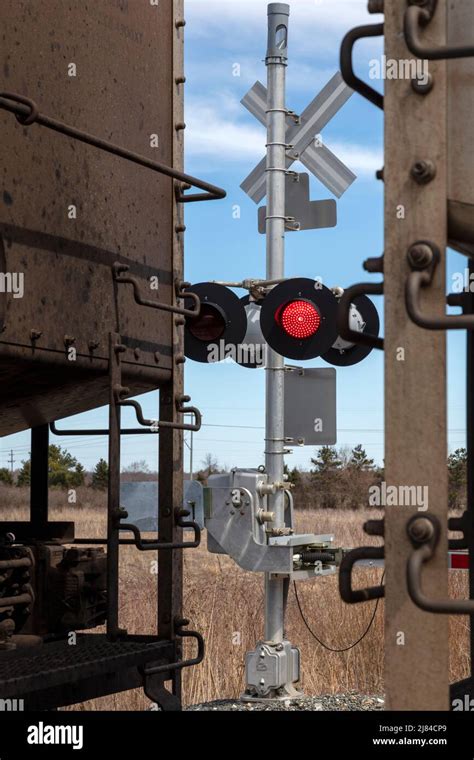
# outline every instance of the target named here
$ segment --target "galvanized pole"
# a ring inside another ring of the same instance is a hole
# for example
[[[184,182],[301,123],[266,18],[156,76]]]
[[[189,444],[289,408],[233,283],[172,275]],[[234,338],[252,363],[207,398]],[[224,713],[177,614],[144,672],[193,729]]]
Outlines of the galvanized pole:
[[[285,103],[289,5],[282,3],[271,3],[268,7],[268,46],[266,59],[267,73],[267,160],[266,275],[268,280],[277,280],[284,277],[285,230],[285,188],[287,148],[286,143],[286,123],[287,111]],[[266,399],[265,462],[269,483],[276,484],[276,492],[269,496],[269,511],[274,512],[274,520],[270,528],[277,529],[284,527],[284,492],[282,488],[284,469],[284,359],[268,347],[266,370]],[[265,640],[276,643],[282,642],[284,638],[284,622],[287,588],[283,580],[271,580],[267,573],[265,579]]]
[[[266,110],[267,140],[266,187],[267,200],[266,233],[266,275],[267,283],[279,281],[284,277],[284,264],[286,217],[285,190],[287,166],[286,124],[288,112],[285,103],[289,5],[282,3],[271,3],[268,7],[268,46],[266,58],[267,74],[267,105]],[[242,699],[298,699],[303,694],[295,687],[300,675],[300,655],[298,649],[285,639],[285,614],[289,580],[265,573],[265,621],[264,640],[257,642],[255,650],[246,653],[246,690]],[[265,462],[267,477],[267,511],[273,513],[272,521],[267,523],[268,539],[285,534],[284,436],[284,358],[266,347],[266,397]]]

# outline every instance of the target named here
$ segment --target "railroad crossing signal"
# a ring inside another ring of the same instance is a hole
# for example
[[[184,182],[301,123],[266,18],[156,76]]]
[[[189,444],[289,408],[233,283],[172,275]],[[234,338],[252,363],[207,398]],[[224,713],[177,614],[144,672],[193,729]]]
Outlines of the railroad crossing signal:
[[[281,356],[301,361],[320,357],[333,366],[353,366],[367,357],[372,349],[367,346],[349,342],[338,336],[336,324],[337,296],[319,281],[305,278],[294,278],[283,281],[267,293],[261,300],[255,301],[248,296],[240,298],[226,286],[210,282],[190,286],[189,291],[198,295],[201,301],[201,309],[198,317],[187,317],[185,329],[185,356],[201,363],[216,363],[230,358],[241,366],[252,369],[265,366],[267,345]],[[377,311],[372,301],[363,295],[353,299],[348,320],[352,330],[378,336],[380,325]]]
[[[287,152],[287,170],[297,160],[301,161],[305,167],[321,181],[338,199],[356,179],[356,175],[341,162],[322,142],[318,137],[323,129],[354,92],[342,80],[341,74],[337,72],[308,106],[299,118],[290,112],[287,117],[287,126],[286,141],[291,147]],[[267,91],[263,84],[257,81],[240,102],[265,126],[267,122]],[[240,186],[258,205],[266,195],[266,158],[263,159]]]
[[[283,357],[299,360],[308,360],[326,353],[337,340],[336,315],[337,311],[337,300],[333,293],[320,282],[305,278],[296,278],[282,282],[270,291],[263,303],[261,311],[261,327],[264,338],[272,349]]]
[[[214,363],[224,360],[227,356],[228,349],[241,345],[247,330],[247,315],[243,303],[235,293],[226,287],[215,283],[199,283],[189,287],[189,291],[197,295],[202,303],[198,317],[187,317],[185,327],[185,356],[201,363]]]
[[[380,323],[377,310],[372,301],[366,295],[362,295],[355,298],[351,305],[349,316],[349,324],[351,329],[357,332],[365,332],[378,337],[380,328]],[[327,353],[322,354],[322,359],[330,364],[337,366],[352,366],[358,363],[367,357],[373,349],[366,345],[350,343],[339,337]]]

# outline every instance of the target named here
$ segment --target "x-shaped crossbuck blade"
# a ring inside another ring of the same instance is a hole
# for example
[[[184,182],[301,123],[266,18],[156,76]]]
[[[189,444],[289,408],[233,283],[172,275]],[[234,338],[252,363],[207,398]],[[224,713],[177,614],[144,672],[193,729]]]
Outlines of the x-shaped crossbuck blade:
[[[349,169],[324,145],[315,142],[316,137],[354,92],[343,81],[341,74],[337,72],[303,112],[296,124],[290,113],[287,118],[287,143],[292,146],[287,153],[287,170],[297,160],[301,161],[336,197],[340,198],[356,178],[355,174]],[[266,158],[263,159],[240,186],[258,205],[266,194]],[[266,126],[267,90],[260,82],[256,82],[241,102],[262,124]]]

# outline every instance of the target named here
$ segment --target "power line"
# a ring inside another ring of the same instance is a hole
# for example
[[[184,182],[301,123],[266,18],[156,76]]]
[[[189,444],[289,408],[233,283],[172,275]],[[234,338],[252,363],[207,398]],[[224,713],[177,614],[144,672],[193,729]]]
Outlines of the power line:
[[[338,432],[343,433],[385,433],[385,428],[338,428]],[[231,429],[244,429],[265,430],[264,426],[244,426],[228,424],[218,424],[204,423],[202,427],[228,428]],[[453,428],[448,430],[449,433],[466,433],[466,428]]]

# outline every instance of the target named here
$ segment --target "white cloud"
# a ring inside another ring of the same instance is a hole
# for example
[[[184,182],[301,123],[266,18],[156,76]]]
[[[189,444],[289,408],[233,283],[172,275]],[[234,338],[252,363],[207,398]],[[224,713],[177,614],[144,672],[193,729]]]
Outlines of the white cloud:
[[[219,158],[219,163],[251,162],[259,160],[264,155],[265,135],[263,128],[247,117],[239,101],[257,78],[266,83],[266,72],[263,58],[265,53],[267,0],[186,0],[187,34],[189,56],[187,70],[189,88],[186,113],[188,128],[186,135],[187,154],[193,158]],[[290,30],[291,51],[287,75],[288,94],[287,99],[288,107],[299,111],[327,82],[336,71],[339,43],[344,33],[355,24],[371,21],[366,9],[366,0],[294,0],[290,3],[291,13]],[[343,143],[347,164],[358,173],[372,172],[374,164],[381,163],[370,148]],[[234,63],[240,64],[240,77],[233,76]],[[359,51],[366,60],[368,51],[365,47]],[[380,45],[379,40],[360,45]]]
[[[328,141],[326,146],[358,176],[365,176],[369,175],[373,177],[374,173],[383,166],[383,150],[382,146],[371,147],[359,144],[343,141]]]
[[[254,83],[259,79],[265,86],[267,74],[264,63],[254,57],[246,56],[239,56],[237,61],[231,54],[227,56],[220,55],[217,64],[215,59],[205,58],[199,50],[199,55],[195,54],[188,62],[186,72],[188,84],[191,90],[202,90],[231,88],[234,96],[238,96],[239,100]],[[289,106],[293,106],[291,101],[301,94],[307,94],[311,99],[323,87],[336,72],[338,65],[327,66],[293,57],[287,69],[287,82]],[[239,75],[234,75],[233,68],[235,63],[239,64]]]
[[[290,44],[301,53],[310,51],[316,56],[324,49],[326,50],[339,42],[345,32],[355,25],[381,20],[379,16],[369,16],[367,12],[367,0],[295,0],[290,3]],[[198,37],[213,37],[217,34],[220,41],[229,44],[244,43],[257,34],[261,35],[264,44],[266,30],[267,0],[186,0],[186,16],[189,23],[188,34]]]
[[[264,151],[265,139],[264,127],[254,126],[240,122],[222,107],[226,98],[218,100],[218,106],[197,101],[188,103],[186,114],[186,157],[191,158],[210,158],[217,164],[258,160]]]
[[[256,22],[260,23],[267,15],[268,0],[185,0],[186,14],[188,18],[201,19],[208,24],[219,24],[223,25],[230,22],[244,26]],[[344,27],[368,18],[367,7],[367,0],[295,0],[289,2],[290,8],[290,18],[336,27]]]

